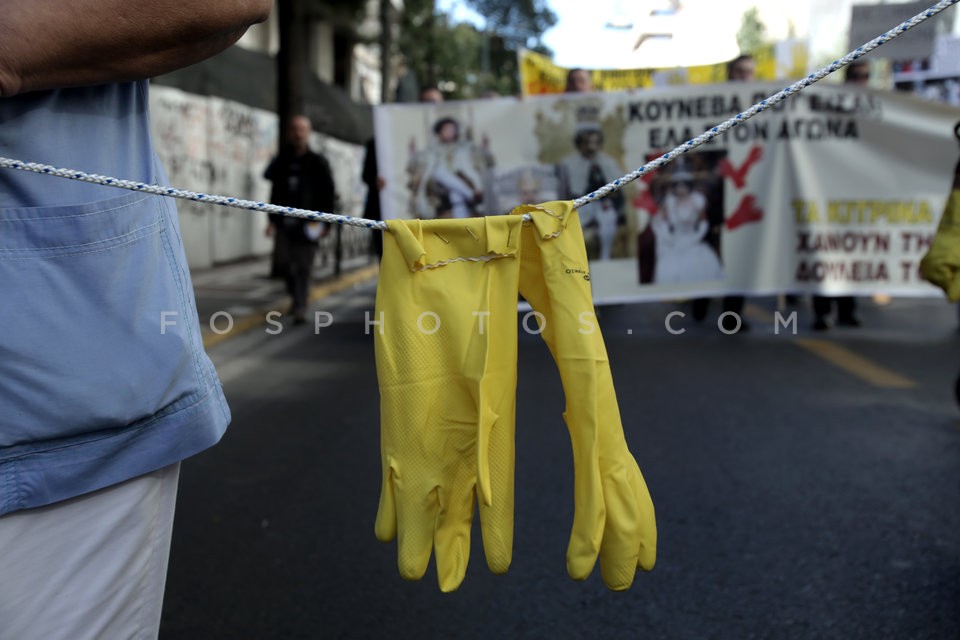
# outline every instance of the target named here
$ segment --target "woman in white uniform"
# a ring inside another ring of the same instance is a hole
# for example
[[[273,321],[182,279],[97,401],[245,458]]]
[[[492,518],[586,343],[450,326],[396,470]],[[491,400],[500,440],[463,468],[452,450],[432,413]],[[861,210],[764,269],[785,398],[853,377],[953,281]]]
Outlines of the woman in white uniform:
[[[659,213],[651,222],[656,238],[656,264],[654,282],[660,284],[719,280],[723,278],[722,266],[716,253],[704,240],[709,227],[706,215],[706,197],[694,188],[693,175],[682,169],[671,176],[669,190],[662,202]]]

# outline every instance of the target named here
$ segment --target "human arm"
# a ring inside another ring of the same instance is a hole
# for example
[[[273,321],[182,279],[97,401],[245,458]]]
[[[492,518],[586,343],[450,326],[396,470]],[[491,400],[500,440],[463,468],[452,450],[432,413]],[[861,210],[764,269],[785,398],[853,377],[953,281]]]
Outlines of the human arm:
[[[313,181],[312,190],[313,197],[311,205],[315,210],[328,213],[334,212],[337,202],[337,197],[335,183],[332,169],[327,159],[323,155],[317,154],[315,158],[316,162],[313,174]]]
[[[143,79],[193,64],[221,52],[239,39],[250,25],[267,19],[273,0],[209,0],[199,3],[184,3],[171,0],[152,0],[136,3],[120,0],[76,0],[69,2],[54,0],[0,0],[0,98],[30,91]]]
[[[705,238],[710,229],[710,225],[708,220],[706,211],[707,203],[706,197],[700,191],[695,191],[690,195],[693,199],[694,205],[697,212],[697,219],[695,227],[695,235],[698,241]]]
[[[653,232],[659,247],[672,247],[674,244],[673,230],[666,217],[666,210],[662,209],[657,215],[652,216],[649,225]]]

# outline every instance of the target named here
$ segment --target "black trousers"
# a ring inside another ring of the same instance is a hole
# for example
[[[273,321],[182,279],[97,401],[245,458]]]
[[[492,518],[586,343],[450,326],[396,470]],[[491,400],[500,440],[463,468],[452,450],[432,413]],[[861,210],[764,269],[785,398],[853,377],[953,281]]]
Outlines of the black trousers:
[[[834,297],[813,295],[812,299],[813,309],[817,318],[825,318],[831,314],[832,309],[834,302],[836,303],[837,315],[838,319],[848,319],[853,317],[856,309],[856,302],[854,297],[850,296],[844,296]]]
[[[310,281],[317,250],[317,244],[298,239],[288,241],[281,268],[284,276],[287,292],[292,298],[292,311],[294,315],[304,315],[309,301]]]
[[[742,313],[745,303],[745,296],[725,296],[722,302],[722,312],[733,312],[740,316],[742,322],[745,322],[742,317]],[[704,319],[708,311],[710,300],[709,298],[698,298],[693,300],[692,307],[694,318],[699,321]]]

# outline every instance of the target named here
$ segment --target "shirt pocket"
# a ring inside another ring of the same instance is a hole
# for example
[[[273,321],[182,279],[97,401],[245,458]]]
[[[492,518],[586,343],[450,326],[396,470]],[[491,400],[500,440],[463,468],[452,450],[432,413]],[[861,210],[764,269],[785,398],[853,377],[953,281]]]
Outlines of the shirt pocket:
[[[119,428],[192,405],[200,399],[204,389],[196,312],[172,217],[161,197],[137,193],[72,207],[0,209],[0,447],[77,436]]]

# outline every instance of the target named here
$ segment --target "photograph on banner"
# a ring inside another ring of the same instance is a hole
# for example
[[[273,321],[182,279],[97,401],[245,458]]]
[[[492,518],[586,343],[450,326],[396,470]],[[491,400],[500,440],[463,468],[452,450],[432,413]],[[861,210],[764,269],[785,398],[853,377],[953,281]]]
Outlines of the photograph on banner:
[[[421,145],[412,137],[407,169],[411,199],[410,210],[418,218],[466,218],[496,212],[488,208],[492,191],[490,181],[495,162],[489,151],[489,142],[483,133],[481,143],[474,142],[471,111],[445,115],[426,121]]]
[[[657,86],[722,83],[727,79],[726,61],[717,64],[657,69],[588,69],[595,90],[608,92],[647,88]],[[762,46],[751,54],[756,64],[756,79],[760,81],[799,79],[807,74],[809,62],[808,47],[805,41],[791,39]],[[561,93],[565,92],[567,75],[571,69],[554,64],[550,58],[530,50],[520,49],[518,53],[521,91],[524,96]]]
[[[639,192],[634,204],[638,213],[637,276],[640,285],[700,282],[722,282],[724,277],[720,251],[720,233],[723,222],[724,200],[724,182],[717,169],[727,156],[725,151],[695,151],[674,162],[662,171],[645,175],[642,179],[647,188]]]
[[[598,303],[731,294],[822,293],[829,295],[941,295],[917,275],[917,265],[929,243],[947,196],[958,151],[953,132],[960,109],[903,94],[844,85],[815,85],[726,132],[671,163],[582,208],[579,212],[591,265],[591,283]],[[381,198],[385,218],[452,218],[504,214],[519,205],[584,196],[719,124],[782,88],[770,82],[655,87],[639,92],[565,94],[429,104],[380,105],[374,113],[381,170],[387,182]]]

